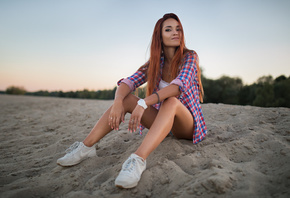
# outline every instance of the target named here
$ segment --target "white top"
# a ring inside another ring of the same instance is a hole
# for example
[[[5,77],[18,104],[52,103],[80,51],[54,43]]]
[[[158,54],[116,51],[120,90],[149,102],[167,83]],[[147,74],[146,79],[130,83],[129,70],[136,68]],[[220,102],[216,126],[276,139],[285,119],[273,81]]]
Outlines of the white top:
[[[160,89],[164,88],[170,84],[170,83],[167,82],[161,79],[160,83],[159,84],[159,89]]]

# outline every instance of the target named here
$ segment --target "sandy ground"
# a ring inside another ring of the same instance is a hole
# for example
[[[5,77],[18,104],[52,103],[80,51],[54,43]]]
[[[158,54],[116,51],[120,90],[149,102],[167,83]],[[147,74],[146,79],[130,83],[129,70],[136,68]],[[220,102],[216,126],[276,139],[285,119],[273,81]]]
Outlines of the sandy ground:
[[[74,142],[83,140],[106,109],[111,105],[113,101],[86,100],[37,97],[0,95],[0,126],[1,154],[0,197],[131,197],[277,197],[290,197],[290,108],[262,108],[246,106],[236,106],[220,104],[206,104],[202,106],[209,132],[205,140],[195,146],[188,140],[178,140],[172,137],[167,137],[147,159],[147,168],[143,174],[138,186],[132,189],[120,189],[114,186],[114,181],[123,163],[131,153],[137,149],[147,131],[141,136],[137,133],[130,134],[127,130],[128,117],[118,132],[112,132],[96,144],[97,156],[86,160],[80,164],[69,168],[60,167],[56,164],[56,160],[64,155],[64,151]]]

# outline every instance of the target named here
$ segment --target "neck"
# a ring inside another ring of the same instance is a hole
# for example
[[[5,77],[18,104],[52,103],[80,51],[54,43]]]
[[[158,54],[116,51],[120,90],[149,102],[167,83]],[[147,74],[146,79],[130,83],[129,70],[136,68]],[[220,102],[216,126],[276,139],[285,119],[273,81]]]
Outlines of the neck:
[[[173,59],[175,52],[176,48],[174,47],[166,47],[165,49],[165,46],[163,50],[164,54],[165,62],[170,64],[172,59]]]

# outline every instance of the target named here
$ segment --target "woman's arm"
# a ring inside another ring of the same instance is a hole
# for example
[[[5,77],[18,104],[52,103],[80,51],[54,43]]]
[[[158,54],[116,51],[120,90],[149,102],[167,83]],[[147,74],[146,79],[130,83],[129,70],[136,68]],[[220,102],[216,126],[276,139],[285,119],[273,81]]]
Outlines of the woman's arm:
[[[122,79],[118,81],[118,89],[116,90],[115,97],[114,105],[113,105],[111,114],[110,113],[109,119],[111,119],[111,115],[112,115],[113,120],[114,120],[114,116],[116,117],[115,121],[111,121],[109,121],[110,124],[112,129],[118,130],[120,121],[124,121],[124,116],[123,101],[126,96],[131,92],[135,90],[138,87],[145,83],[147,80],[146,74],[149,63],[149,61],[142,66],[131,76],[125,79]]]
[[[159,96],[159,100],[162,101],[166,99],[166,98],[173,97],[180,95],[179,85],[172,84],[158,91],[157,93]],[[155,104],[158,102],[158,96],[156,94],[152,94],[144,99],[147,106]]]
[[[124,118],[125,114],[123,106],[123,101],[126,96],[131,92],[130,88],[127,84],[123,83],[121,83],[118,87],[115,94],[115,97],[108,120],[109,124],[111,127],[111,129],[117,130],[119,129],[119,125],[121,121],[124,122]]]
[[[115,102],[119,102],[123,101],[124,98],[131,92],[130,88],[127,84],[123,83],[121,83],[117,88],[115,95],[114,103]]]
[[[124,79],[124,78],[120,80],[117,82],[118,86],[122,83],[124,83],[128,85],[131,91],[131,92],[136,90],[135,89],[143,84],[147,81],[147,77],[146,76],[147,70],[149,63],[149,61],[142,66],[132,75]]]
[[[142,116],[145,110],[144,108],[138,105],[137,105],[133,111],[131,115],[128,128],[130,132],[134,131],[135,132],[137,128],[140,124]],[[162,101],[169,97],[176,96],[180,94],[179,87],[180,86],[172,84],[162,89],[157,92],[159,96],[159,100]],[[144,99],[147,106],[155,104],[158,102],[158,98],[156,94],[152,94]]]

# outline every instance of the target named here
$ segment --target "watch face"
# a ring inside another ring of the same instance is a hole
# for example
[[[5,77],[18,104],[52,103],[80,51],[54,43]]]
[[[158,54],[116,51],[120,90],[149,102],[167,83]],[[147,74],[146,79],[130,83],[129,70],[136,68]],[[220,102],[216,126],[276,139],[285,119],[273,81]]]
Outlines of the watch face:
[[[144,100],[143,99],[139,99],[141,100],[138,100],[137,104],[141,106],[145,109],[147,108],[147,106]]]

